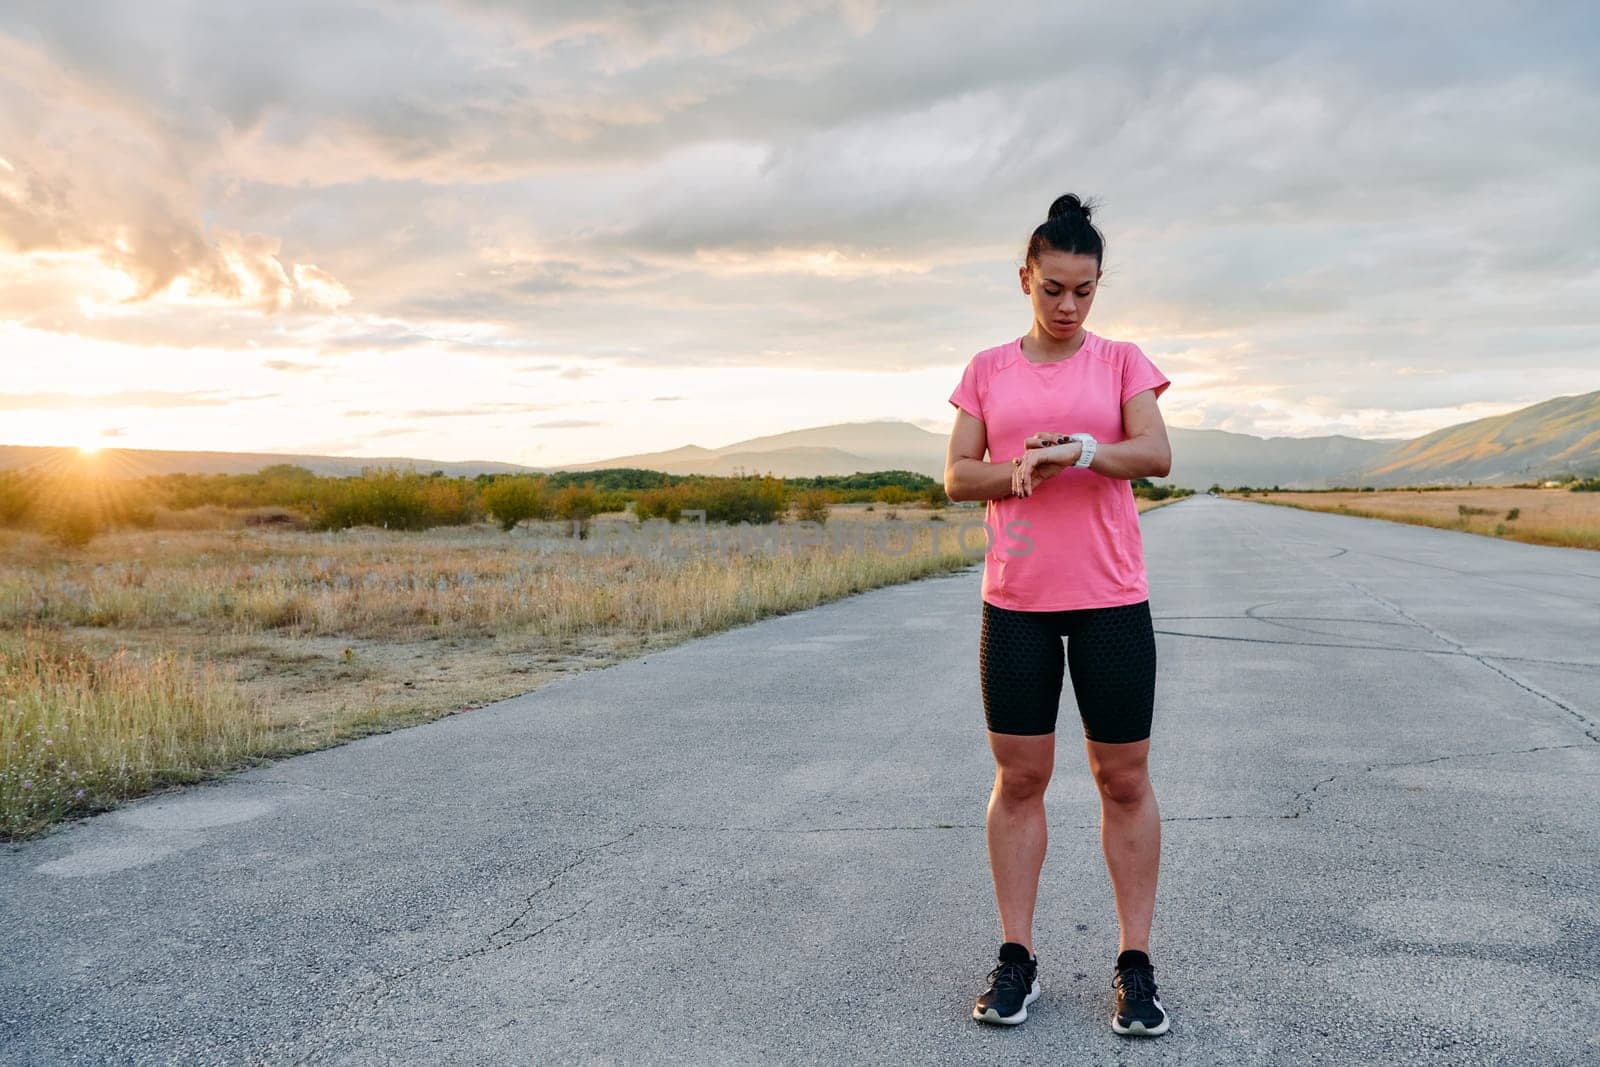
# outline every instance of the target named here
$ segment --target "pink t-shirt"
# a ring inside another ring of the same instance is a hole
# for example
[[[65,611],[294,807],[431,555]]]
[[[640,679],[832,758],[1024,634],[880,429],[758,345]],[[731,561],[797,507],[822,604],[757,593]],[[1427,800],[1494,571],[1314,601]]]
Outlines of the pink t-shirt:
[[[986,508],[987,542],[981,599],[999,607],[1015,610],[1046,611],[1133,604],[1148,598],[1139,519],[1129,479],[1110,478],[1089,468],[1068,468],[1042,482],[1036,478],[1031,496],[990,499]],[[1022,338],[977,353],[968,363],[949,402],[985,422],[989,462],[1008,462],[1025,452],[1025,440],[1032,434],[1089,432],[1099,444],[1125,441],[1121,404],[1142,391],[1154,388],[1158,398],[1171,383],[1135,343],[1110,341],[1086,330],[1082,346],[1070,359],[1050,364],[1034,364],[1022,353]]]

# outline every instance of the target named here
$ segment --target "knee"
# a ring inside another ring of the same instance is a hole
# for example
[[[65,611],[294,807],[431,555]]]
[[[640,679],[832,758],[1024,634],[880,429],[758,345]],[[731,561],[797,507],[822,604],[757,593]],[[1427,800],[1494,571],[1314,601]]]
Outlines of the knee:
[[[1112,803],[1122,805],[1130,805],[1139,803],[1151,792],[1151,786],[1147,770],[1143,765],[1135,768],[1101,772],[1096,775],[1097,785],[1103,798]]]
[[[1051,774],[1050,767],[1001,767],[997,774],[997,789],[1002,800],[1008,803],[1025,803],[1040,799],[1046,790]]]

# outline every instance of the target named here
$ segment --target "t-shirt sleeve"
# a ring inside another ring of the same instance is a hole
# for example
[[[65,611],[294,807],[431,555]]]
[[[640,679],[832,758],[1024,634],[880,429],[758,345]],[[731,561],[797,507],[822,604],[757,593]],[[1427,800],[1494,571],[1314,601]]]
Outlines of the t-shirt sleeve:
[[[1166,390],[1171,382],[1142,351],[1137,344],[1128,343],[1122,370],[1122,388],[1121,403],[1125,403],[1132,397],[1144,391],[1154,388],[1158,399]]]
[[[950,403],[967,412],[980,420],[984,419],[980,381],[981,372],[978,357],[974,356],[969,362],[963,372],[959,382],[949,398]]]

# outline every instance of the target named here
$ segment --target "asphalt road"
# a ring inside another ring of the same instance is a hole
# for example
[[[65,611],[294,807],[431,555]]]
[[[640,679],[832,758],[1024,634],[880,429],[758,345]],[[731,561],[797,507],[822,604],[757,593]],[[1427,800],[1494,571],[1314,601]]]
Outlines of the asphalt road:
[[[1530,546],[1460,533],[1199,496],[1142,517],[1160,661],[1151,771],[1163,819],[1163,851],[1151,952],[1172,1031],[1136,1042],[1109,1030],[1116,920],[1070,682],[1063,697],[1057,773],[1046,798],[1052,828],[1034,934],[1044,992],[1020,1028],[985,1027],[968,1017],[999,940],[982,824],[994,767],[984,739],[977,671],[978,569],[867,593],[556,682],[534,694],[143,801],[0,853],[0,1053],[3,1063],[750,1063],[1600,1064],[1600,552]]]

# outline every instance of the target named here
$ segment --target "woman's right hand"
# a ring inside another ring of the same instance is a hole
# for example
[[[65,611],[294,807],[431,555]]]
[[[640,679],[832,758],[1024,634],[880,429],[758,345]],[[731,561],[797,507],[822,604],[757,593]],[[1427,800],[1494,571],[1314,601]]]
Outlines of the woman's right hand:
[[[1073,441],[1063,446],[1048,446],[1028,450],[1022,456],[1013,458],[1012,490],[1015,495],[1025,497],[1030,495],[1035,483],[1055,476],[1075,463],[1082,446]]]

